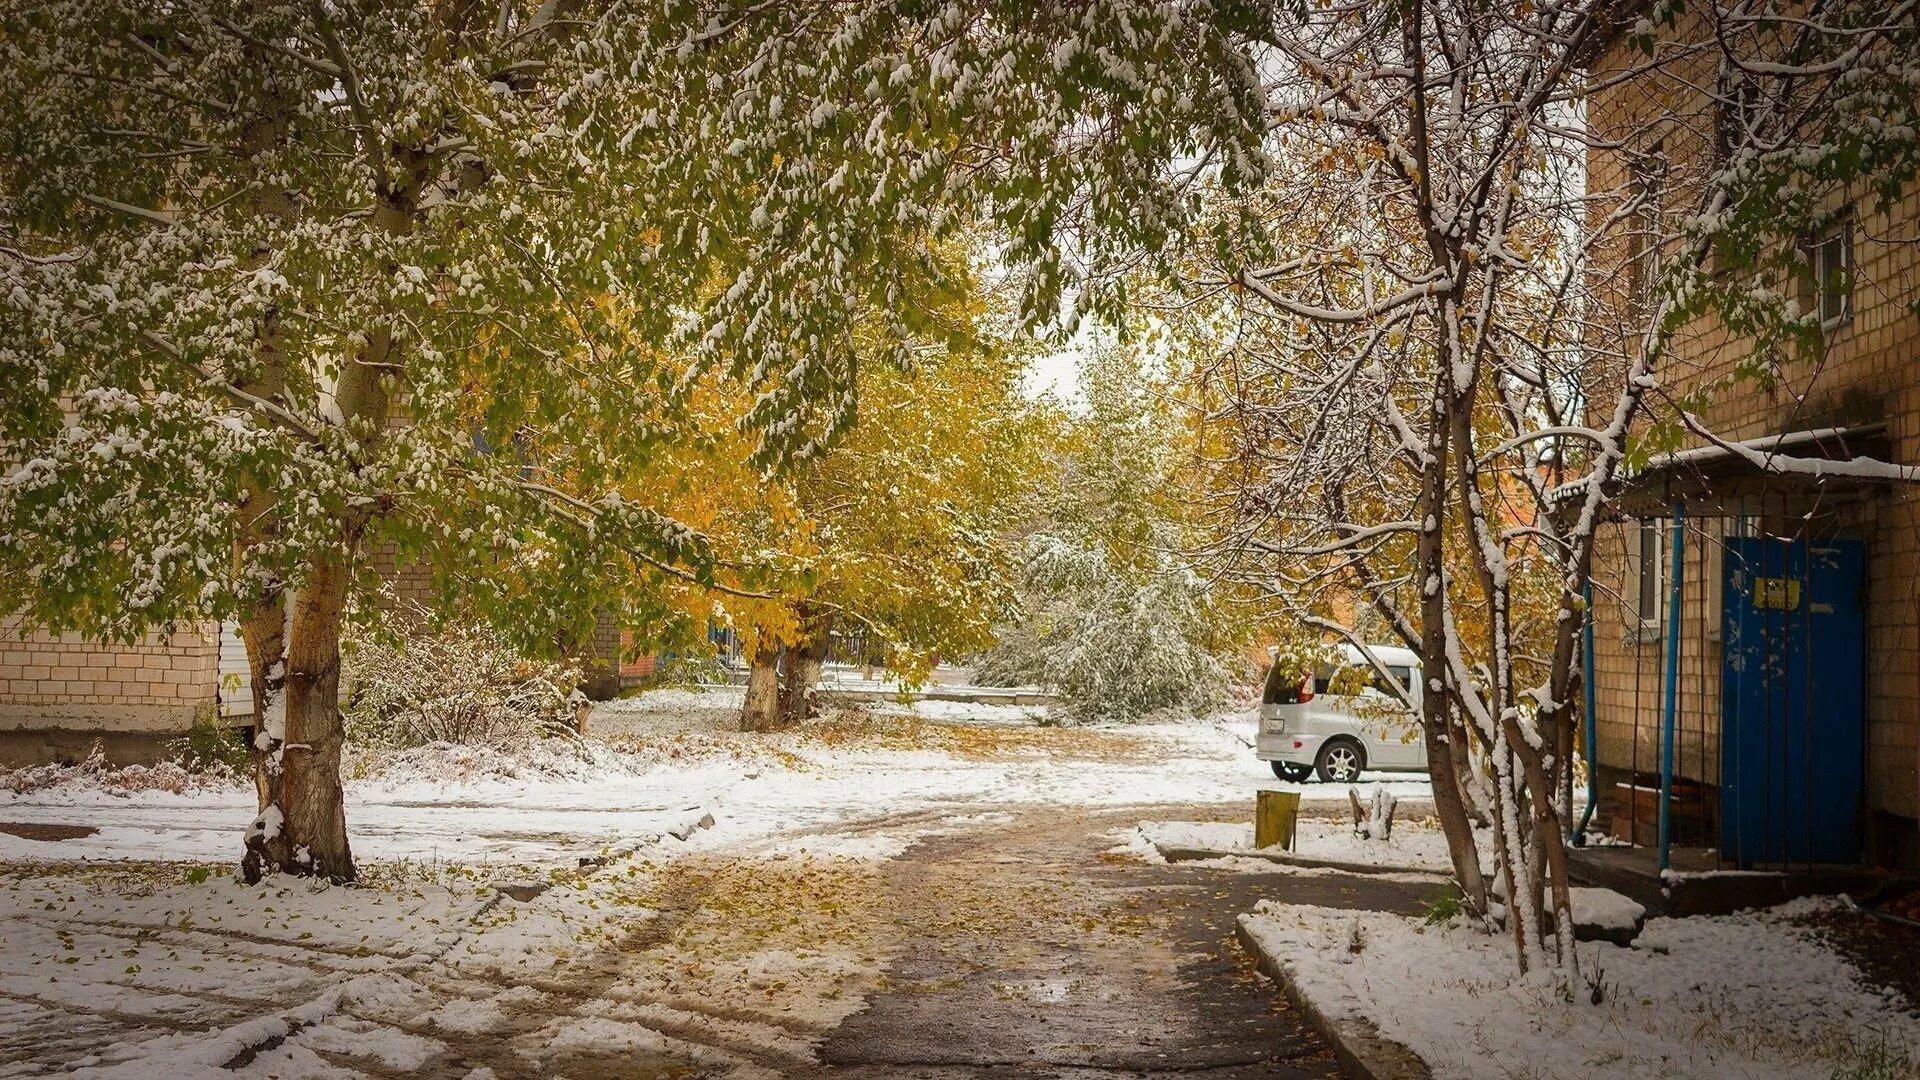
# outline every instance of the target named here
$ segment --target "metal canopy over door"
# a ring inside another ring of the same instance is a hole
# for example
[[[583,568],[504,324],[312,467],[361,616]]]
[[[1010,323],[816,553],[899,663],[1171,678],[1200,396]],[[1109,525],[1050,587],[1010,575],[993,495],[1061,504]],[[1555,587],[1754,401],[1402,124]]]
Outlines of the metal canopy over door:
[[[1721,811],[1722,859],[1736,864],[1857,863],[1862,852],[1865,747],[1863,586],[1865,545],[1859,540],[1807,541],[1751,536],[1726,539],[1724,575]]]

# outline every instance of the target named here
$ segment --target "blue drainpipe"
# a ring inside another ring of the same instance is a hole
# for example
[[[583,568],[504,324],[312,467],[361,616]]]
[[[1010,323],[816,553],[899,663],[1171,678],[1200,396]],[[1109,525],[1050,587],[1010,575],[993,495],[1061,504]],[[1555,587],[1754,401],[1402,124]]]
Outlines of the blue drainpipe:
[[[1684,502],[1676,501],[1672,511],[1671,579],[1669,604],[1665,613],[1667,634],[1665,671],[1666,683],[1662,728],[1661,783],[1658,824],[1658,866],[1663,875],[1670,867],[1671,813],[1677,707],[1679,634],[1684,564]]]
[[[1594,625],[1591,575],[1583,576],[1581,590],[1585,623],[1583,630],[1583,706],[1584,752],[1588,770],[1586,805],[1572,836],[1574,846],[1584,846],[1585,834],[1595,810],[1597,801],[1596,732]]]

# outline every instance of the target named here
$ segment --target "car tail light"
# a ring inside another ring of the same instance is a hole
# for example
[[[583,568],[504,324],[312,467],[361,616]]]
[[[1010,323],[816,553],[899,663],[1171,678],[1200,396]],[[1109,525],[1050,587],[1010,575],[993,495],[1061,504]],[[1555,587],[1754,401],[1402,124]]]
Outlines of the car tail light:
[[[1312,674],[1308,674],[1303,679],[1298,691],[1297,702],[1302,704],[1311,702],[1314,698],[1314,678]]]

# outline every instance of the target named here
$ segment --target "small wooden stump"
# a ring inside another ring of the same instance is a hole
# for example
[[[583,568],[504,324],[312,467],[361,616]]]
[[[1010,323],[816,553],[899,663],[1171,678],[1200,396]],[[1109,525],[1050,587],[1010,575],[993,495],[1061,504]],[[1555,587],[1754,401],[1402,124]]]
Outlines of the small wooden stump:
[[[1300,795],[1297,791],[1260,790],[1257,794],[1255,822],[1255,848],[1267,848],[1278,844],[1287,850],[1293,850]]]
[[[1354,818],[1354,833],[1361,839],[1385,841],[1390,838],[1397,799],[1383,784],[1374,784],[1369,809],[1364,807],[1357,788],[1350,786],[1348,794]]]
[[[589,735],[589,724],[593,706],[591,701],[581,690],[575,689],[569,698],[568,702],[572,709],[575,733],[583,737]]]

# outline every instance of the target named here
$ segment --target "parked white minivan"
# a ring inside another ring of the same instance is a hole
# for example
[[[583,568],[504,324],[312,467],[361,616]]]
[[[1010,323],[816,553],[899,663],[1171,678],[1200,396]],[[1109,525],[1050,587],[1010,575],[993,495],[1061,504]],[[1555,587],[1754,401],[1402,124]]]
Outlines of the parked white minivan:
[[[1298,782],[1316,774],[1322,782],[1351,782],[1364,770],[1395,771],[1427,771],[1429,761],[1416,710],[1423,692],[1419,661],[1409,649],[1390,646],[1369,646],[1407,697],[1392,692],[1356,647],[1341,647],[1342,666],[1324,664],[1310,677],[1297,682],[1283,675],[1278,662],[1270,669],[1259,710],[1260,726],[1256,741],[1256,757],[1269,762],[1277,778]],[[1416,708],[1409,711],[1405,700],[1411,700]]]

